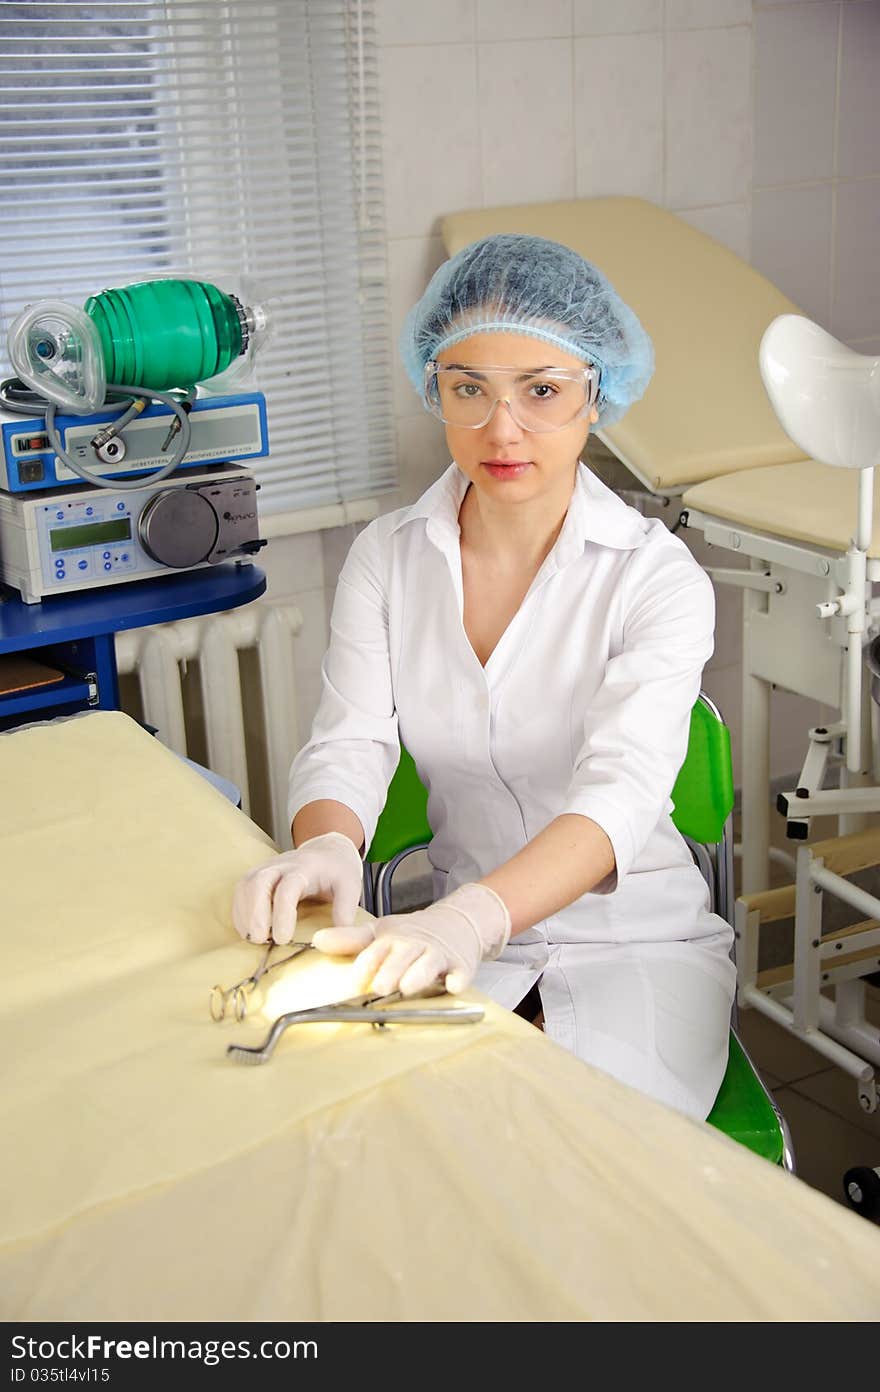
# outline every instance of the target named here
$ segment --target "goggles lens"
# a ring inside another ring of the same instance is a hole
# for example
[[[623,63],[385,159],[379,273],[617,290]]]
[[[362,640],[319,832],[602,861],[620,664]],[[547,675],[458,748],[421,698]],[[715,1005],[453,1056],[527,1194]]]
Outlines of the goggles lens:
[[[507,368],[490,367],[442,366],[430,361],[425,368],[425,399],[429,409],[445,423],[457,427],[478,429],[488,422],[500,402],[504,402],[512,417],[521,429],[531,432],[547,432],[561,429],[588,413],[598,395],[598,374],[593,367],[572,370],[551,368],[543,371],[523,372]]]

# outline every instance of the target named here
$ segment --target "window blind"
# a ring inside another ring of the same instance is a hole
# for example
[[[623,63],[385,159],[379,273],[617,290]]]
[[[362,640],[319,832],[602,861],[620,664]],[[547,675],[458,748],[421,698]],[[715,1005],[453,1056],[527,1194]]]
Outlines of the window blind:
[[[7,328],[24,304],[51,297],[81,305],[89,294],[143,280],[177,275],[208,281],[269,309],[269,333],[244,378],[231,369],[226,390],[258,388],[266,394],[270,456],[254,463],[264,513],[324,505],[383,492],[395,486],[383,200],[373,0],[197,0],[0,3],[0,348],[8,375]]]

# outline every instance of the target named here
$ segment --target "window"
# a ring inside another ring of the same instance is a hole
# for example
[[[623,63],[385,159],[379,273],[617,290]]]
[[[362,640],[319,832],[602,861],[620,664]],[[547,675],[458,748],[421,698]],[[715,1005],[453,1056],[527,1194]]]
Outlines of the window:
[[[376,60],[372,0],[167,0],[163,3],[117,0],[92,4],[0,2],[0,146],[4,174],[0,204],[0,350],[6,363],[6,330],[25,303],[55,297],[80,305],[91,293],[145,279],[189,275],[269,306],[270,334],[238,390],[256,386],[267,395],[270,455],[256,464],[264,513],[322,505],[383,492],[395,484]]]

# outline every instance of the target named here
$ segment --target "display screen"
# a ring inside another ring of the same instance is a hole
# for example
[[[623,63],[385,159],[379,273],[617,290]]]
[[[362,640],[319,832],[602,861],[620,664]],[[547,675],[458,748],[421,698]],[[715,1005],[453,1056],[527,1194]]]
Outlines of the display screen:
[[[129,540],[132,534],[130,517],[63,527],[49,530],[50,545],[53,552],[68,550],[84,546]]]

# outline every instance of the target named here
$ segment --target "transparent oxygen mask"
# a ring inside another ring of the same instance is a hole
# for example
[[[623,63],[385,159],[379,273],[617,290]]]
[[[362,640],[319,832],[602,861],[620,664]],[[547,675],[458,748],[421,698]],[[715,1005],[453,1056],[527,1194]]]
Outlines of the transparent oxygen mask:
[[[237,297],[203,281],[168,279],[136,283],[125,288],[106,290],[89,298],[82,310],[62,301],[46,300],[27,306],[11,325],[8,338],[10,358],[17,376],[46,400],[72,414],[86,414],[103,406],[108,384],[154,389],[188,388],[217,376],[242,356],[253,354],[267,326],[267,313],[261,306],[245,307]]]

